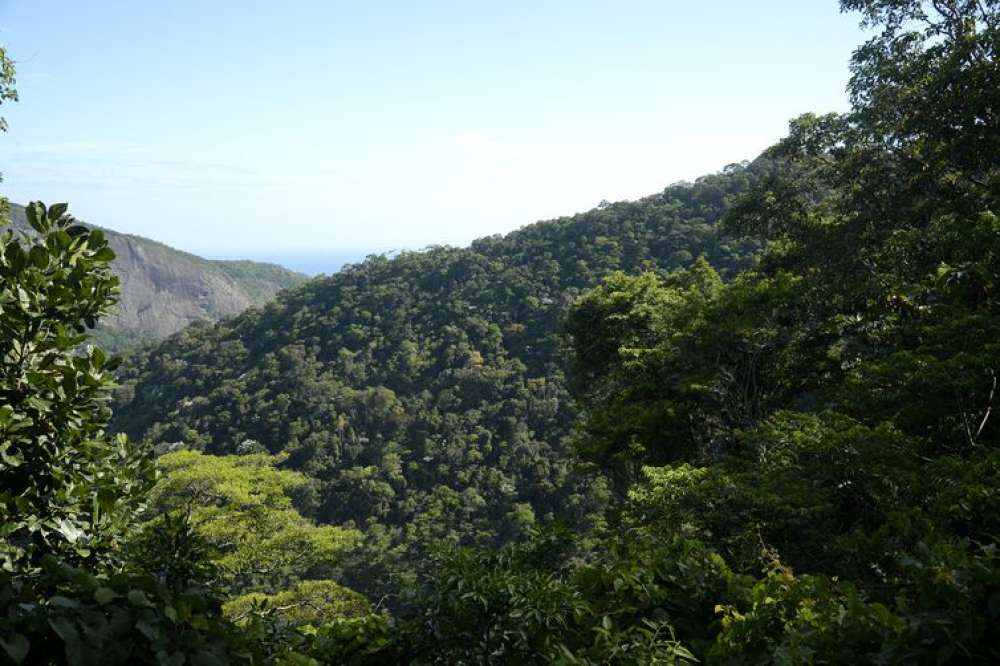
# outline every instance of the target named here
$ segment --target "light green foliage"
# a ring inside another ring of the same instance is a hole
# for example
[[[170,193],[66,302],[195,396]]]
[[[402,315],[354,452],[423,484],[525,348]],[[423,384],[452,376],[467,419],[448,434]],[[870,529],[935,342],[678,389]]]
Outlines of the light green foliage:
[[[151,474],[149,458],[128,444],[124,437],[110,438],[103,430],[110,416],[108,405],[113,366],[99,348],[88,348],[85,354],[77,353],[87,331],[114,303],[119,281],[108,270],[114,255],[99,232],[76,225],[61,203],[48,208],[37,202],[28,207],[29,220],[37,235],[32,238],[7,230],[0,233],[0,526],[0,560],[5,571],[19,571],[32,566],[43,553],[56,553],[75,562],[112,555],[130,521]]]
[[[869,603],[848,584],[841,584],[823,577],[795,576],[788,570],[779,567],[754,586],[748,610],[744,613],[733,606],[721,605],[722,627],[717,643],[713,646],[709,662],[721,664],[777,663],[781,664],[820,663],[842,664],[859,663],[899,663],[890,657],[887,643],[901,638],[903,622],[882,605]]]
[[[345,550],[356,544],[361,535],[356,531],[332,526],[318,526],[298,512],[292,503],[292,495],[309,483],[302,473],[277,468],[281,458],[264,454],[224,457],[212,456],[193,451],[177,451],[160,457],[158,463],[163,475],[148,495],[151,515],[186,512],[195,530],[216,552],[215,562],[235,595],[250,591],[275,592],[305,578],[330,573],[343,559]]]
[[[371,607],[365,597],[330,580],[311,580],[298,583],[289,589],[271,595],[255,593],[240,596],[225,603],[223,609],[226,616],[237,622],[245,619],[255,613],[276,615],[289,625],[320,625],[338,618],[363,617],[370,613]]]
[[[799,333],[789,325],[801,304],[796,302],[800,279],[786,272],[758,279],[751,274],[742,274],[723,288],[716,273],[702,261],[689,270],[678,271],[663,279],[651,274],[609,277],[601,286],[580,299],[569,315],[567,326],[575,352],[574,364],[579,399],[588,411],[577,436],[577,448],[585,459],[623,472],[625,483],[635,480],[639,464],[659,464],[680,459],[718,457],[724,445],[739,429],[752,426],[771,410],[801,391],[803,378],[788,369],[798,363]]]

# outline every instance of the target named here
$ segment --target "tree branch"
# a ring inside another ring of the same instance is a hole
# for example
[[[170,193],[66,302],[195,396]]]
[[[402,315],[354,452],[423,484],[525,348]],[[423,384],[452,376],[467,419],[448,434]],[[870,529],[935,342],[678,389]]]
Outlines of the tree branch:
[[[976,439],[978,440],[986,425],[990,417],[994,398],[996,392],[998,380],[996,372],[992,372],[993,378],[992,386],[989,395],[987,402],[987,408],[976,432]]]

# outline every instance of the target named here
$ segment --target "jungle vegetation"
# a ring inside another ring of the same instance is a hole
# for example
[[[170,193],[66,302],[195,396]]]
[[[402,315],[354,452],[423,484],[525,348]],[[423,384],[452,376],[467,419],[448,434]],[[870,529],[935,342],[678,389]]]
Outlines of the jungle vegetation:
[[[996,412],[1000,360],[1000,0],[841,0],[842,10],[858,12],[873,35],[852,54],[849,112],[795,118],[786,137],[755,160],[635,202],[616,203],[470,245],[379,257],[286,291],[273,303],[215,324],[195,325],[118,365],[97,348],[79,351],[88,330],[112,306],[118,289],[102,233],[76,224],[61,205],[26,208],[35,237],[6,232],[0,242],[0,507],[1,512],[0,655],[15,663],[546,664],[985,664],[1000,661],[1000,428]]]

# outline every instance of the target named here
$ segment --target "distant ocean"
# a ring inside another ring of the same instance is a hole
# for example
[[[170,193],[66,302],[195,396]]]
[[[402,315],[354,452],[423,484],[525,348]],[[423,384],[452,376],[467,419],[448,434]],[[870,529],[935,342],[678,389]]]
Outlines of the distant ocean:
[[[369,254],[380,254],[386,250],[333,250],[322,252],[299,253],[291,252],[250,252],[238,255],[232,254],[207,253],[201,256],[212,259],[243,259],[276,264],[297,272],[312,276],[337,273],[345,264],[362,262]]]

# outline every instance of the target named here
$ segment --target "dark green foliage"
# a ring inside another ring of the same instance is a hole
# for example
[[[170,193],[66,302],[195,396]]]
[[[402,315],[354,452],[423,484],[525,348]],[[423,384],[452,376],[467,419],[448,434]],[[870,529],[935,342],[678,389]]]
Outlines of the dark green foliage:
[[[675,627],[682,627],[688,640],[704,648],[712,635],[710,628],[717,624],[713,606],[739,588],[721,559],[696,543],[678,539],[665,545],[646,544],[610,554],[591,564],[578,560],[572,535],[557,531],[540,534],[492,553],[464,549],[437,553],[427,574],[408,601],[413,611],[404,615],[399,630],[406,653],[415,663],[466,664],[506,663],[529,664],[677,664],[696,663],[695,653],[675,635]]]
[[[896,596],[891,605],[869,600],[851,584],[822,576],[796,576],[779,566],[771,571],[750,590],[751,601],[740,610],[731,605],[723,608],[723,628],[708,657],[708,662],[724,664],[807,663],[842,664],[871,663],[995,663],[1000,654],[1000,575],[995,548],[977,552],[940,546],[933,548],[921,546],[914,555],[905,556],[905,585],[894,590]]]
[[[343,664],[351,666],[377,666],[383,664],[410,664],[410,657],[404,653],[398,627],[387,615],[372,614],[357,618],[342,618],[314,627],[300,627],[290,631],[279,632],[274,644],[280,648],[272,655],[276,663],[299,666],[318,666],[322,664]]]
[[[221,620],[221,606],[212,597],[196,589],[171,591],[151,578],[142,576],[111,575],[97,576],[87,571],[70,567],[48,557],[43,560],[43,573],[27,582],[0,581],[0,643],[10,663],[92,665],[188,663],[202,664],[252,663],[254,654],[236,628]]]
[[[76,562],[109,557],[119,543],[151,474],[151,461],[122,437],[110,438],[103,430],[111,414],[107,404],[113,366],[99,348],[88,348],[85,354],[77,353],[88,329],[113,305],[119,281],[108,270],[114,256],[100,231],[80,227],[65,212],[65,204],[28,206],[28,219],[36,234],[33,238],[6,229],[0,236],[0,525],[0,558],[4,570],[18,572],[33,567],[42,553],[54,553]]]
[[[113,367],[98,347],[80,351],[86,332],[114,304],[119,282],[108,269],[114,256],[101,232],[75,224],[62,203],[48,208],[36,202],[26,209],[33,235],[4,230],[0,238],[0,523],[0,558],[0,656],[4,663],[71,664],[200,663],[250,662],[251,657],[234,628],[221,619],[220,603],[204,590],[204,550],[185,525],[172,521],[148,533],[146,543],[129,542],[129,533],[153,475],[151,452],[131,447],[123,435],[113,439],[103,432],[111,411],[107,408]],[[123,554],[139,575],[119,573]]]
[[[509,545],[495,552],[478,552],[470,549],[440,550],[432,554],[428,575],[410,603],[415,607],[414,616],[409,619],[412,644],[408,651],[421,663],[487,663],[510,661],[521,663],[548,663],[559,651],[559,640],[577,615],[584,611],[583,601],[559,568],[569,543],[565,535],[554,534],[519,545]]]
[[[996,3],[844,2],[884,29],[853,57],[852,111],[842,116],[805,116],[792,122],[790,136],[765,154],[782,165],[744,195],[726,218],[730,228],[759,236],[769,244],[758,265],[725,285],[690,270],[669,276],[613,276],[577,304],[569,318],[583,412],[577,447],[584,457],[632,484],[623,523],[639,533],[694,536],[741,572],[767,571],[744,602],[721,607],[724,626],[705,658],[724,663],[993,663],[1000,657],[996,503],[998,328],[1000,169],[995,149],[1000,131],[994,112],[1000,27]]]
[[[645,469],[645,482],[632,489],[626,515],[631,524],[677,529],[711,543],[738,570],[755,571],[768,564],[775,550],[784,562],[803,569],[866,578],[872,574],[872,563],[887,567],[883,557],[860,547],[867,537],[918,506],[925,506],[934,491],[920,483],[923,461],[915,444],[887,426],[872,430],[842,415],[830,413],[810,414],[779,412],[755,429],[740,436],[734,445],[735,451],[712,464],[697,466],[687,463]]]
[[[200,534],[193,524],[189,513],[166,513],[144,524],[129,537],[123,559],[128,571],[155,579],[168,590],[178,592],[194,588],[207,590],[215,587],[222,575],[214,561],[218,554],[208,540]]]

